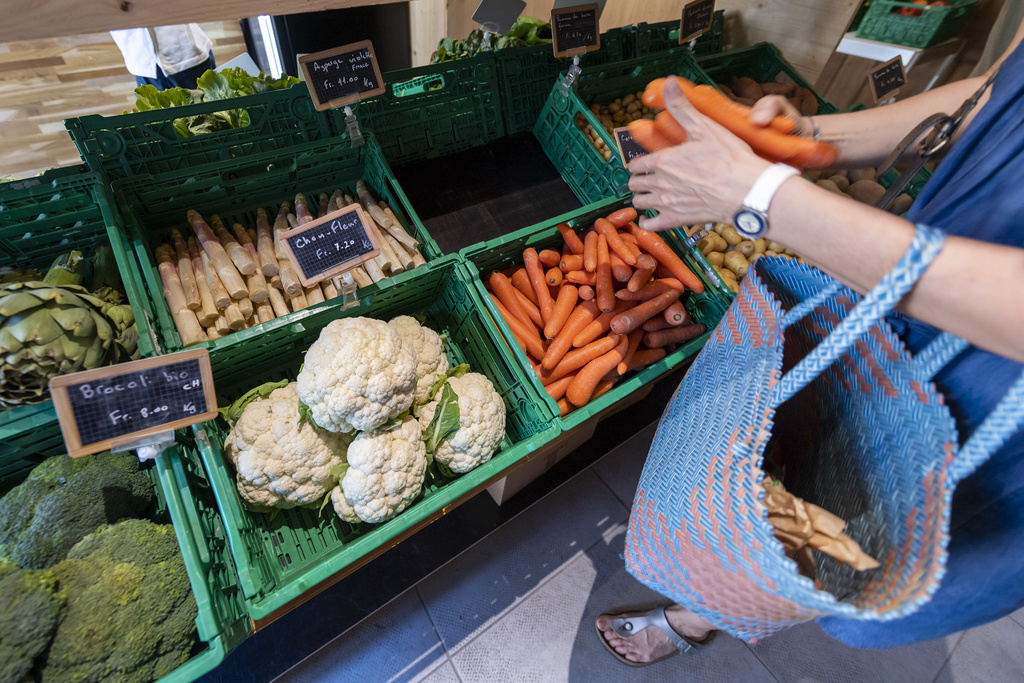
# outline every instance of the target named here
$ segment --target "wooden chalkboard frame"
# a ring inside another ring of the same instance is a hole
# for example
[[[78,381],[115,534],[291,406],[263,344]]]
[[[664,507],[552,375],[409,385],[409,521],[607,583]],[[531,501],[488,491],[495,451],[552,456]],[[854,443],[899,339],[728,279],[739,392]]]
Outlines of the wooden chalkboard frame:
[[[598,3],[589,3],[570,7],[551,9],[549,22],[552,28],[552,47],[556,58],[570,57],[584,54],[590,51],[600,50],[600,9]],[[565,50],[559,48],[557,37],[555,29],[557,16],[579,12],[593,9],[595,17],[595,42],[591,45]]]
[[[907,84],[906,70],[903,64],[901,55],[897,55],[886,62],[870,70],[868,74],[869,85],[873,98],[876,103],[896,96]],[[900,64],[900,70],[903,77],[903,84],[896,88],[880,95],[876,88],[875,75],[896,63]]]
[[[643,150],[642,154],[633,157],[633,159],[648,154],[639,143],[634,140],[629,132],[628,126],[621,127],[613,128],[612,134],[618,148],[620,159],[627,168],[631,160],[627,160],[625,150],[623,147],[622,140],[620,136],[623,132],[629,135],[629,138],[631,142],[639,147]]]
[[[56,377],[50,380],[49,388],[67,450],[70,457],[80,457],[101,452],[117,446],[135,442],[157,434],[165,433],[213,419],[218,416],[217,402],[209,354],[206,349],[194,349],[185,351]],[[82,444],[68,393],[69,388],[84,382],[94,382],[102,379],[175,364],[193,360],[199,361],[206,411],[167,424],[149,428],[91,444]]]
[[[693,0],[684,5],[681,16],[678,41],[680,45],[687,43],[699,37],[712,28],[713,24],[714,8],[715,4],[714,0],[710,0],[712,6],[707,26],[700,30],[684,36],[684,31],[686,20],[686,14],[688,9],[697,5],[706,4],[709,0]]]
[[[375,51],[371,40],[364,40],[335,48],[315,53],[303,55],[298,60],[306,85],[317,111],[324,111],[344,106],[365,99],[383,94],[386,90],[386,85],[382,77]],[[368,50],[371,56],[371,62],[379,88],[326,102],[321,102],[311,79],[309,64],[327,57],[354,52],[364,48]]]
[[[362,263],[375,257],[382,252],[377,231],[371,227],[371,220],[359,204],[352,204],[327,214],[315,220],[282,233],[279,239],[303,286],[308,287],[314,284],[338,275]],[[304,271],[290,245],[288,239],[323,225],[353,211],[355,211],[365,233],[373,246],[373,250],[320,273],[312,278],[306,278]]]

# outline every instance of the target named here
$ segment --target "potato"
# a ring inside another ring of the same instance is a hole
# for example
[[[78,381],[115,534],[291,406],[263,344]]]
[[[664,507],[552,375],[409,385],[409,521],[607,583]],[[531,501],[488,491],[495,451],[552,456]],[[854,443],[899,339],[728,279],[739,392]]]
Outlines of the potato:
[[[762,254],[767,251],[768,245],[768,241],[764,238],[759,238],[754,242],[755,246],[755,253]]]
[[[837,176],[848,177],[849,170],[841,169],[839,170],[834,170],[830,172],[830,176]]]
[[[701,251],[701,253],[706,256],[715,251],[716,242],[709,235],[700,240],[696,247]]]
[[[705,255],[707,260],[710,265],[715,266],[722,266],[724,262],[724,258],[725,254],[721,252],[711,251]]]
[[[783,255],[794,256],[796,256],[795,252],[788,248],[787,248],[782,251]]]
[[[859,169],[855,169],[848,171],[848,176],[852,183],[862,180],[874,180],[876,175],[876,169],[869,167],[867,168]]]
[[[715,223],[712,228],[715,233],[721,235],[723,230],[729,226],[723,223]]]
[[[626,106],[626,111],[628,114],[632,114],[637,111],[641,107],[638,103],[634,101]]]
[[[608,111],[613,114],[619,112],[622,108],[620,103],[614,102],[608,105]]]
[[[736,231],[736,230],[733,226],[729,226],[722,230],[721,238],[730,245],[736,245],[745,239]]]
[[[735,99],[736,95],[729,86],[722,83],[716,83],[717,87],[727,96],[731,99]]]
[[[762,254],[762,256],[768,257],[773,256],[779,256],[779,253],[773,250],[769,249]]]
[[[836,184],[836,183],[829,179],[819,180],[815,181],[816,185],[834,193],[841,193],[842,191]]]
[[[744,240],[735,246],[735,251],[740,253],[749,258],[756,250],[756,246],[754,242],[750,240]]]
[[[756,101],[752,98],[736,97],[735,101],[748,107],[752,107]]]
[[[764,95],[775,95],[788,96],[794,92],[797,87],[795,83],[762,83],[761,86]]]
[[[595,104],[590,105],[590,110],[596,115],[600,115],[602,109],[601,105],[595,103]]]
[[[886,193],[886,189],[878,183],[872,180],[860,180],[851,184],[848,191],[851,196],[858,201],[868,204],[874,204]]]
[[[633,94],[631,93],[622,98],[622,105],[627,106],[635,102],[638,98]]]
[[[766,254],[760,253],[754,253],[749,257],[748,262],[751,268],[754,264],[758,260],[762,258]]]
[[[776,242],[768,240],[767,250],[779,253],[781,253],[786,249],[782,245]]]
[[[765,95],[760,85],[752,79],[747,77],[733,77],[730,87],[738,98],[748,98],[756,101]]]
[[[913,198],[909,194],[903,193],[896,197],[889,209],[889,211],[895,214],[900,215],[908,211],[913,202]]]
[[[739,252],[732,252],[726,254],[723,261],[724,266],[734,273],[738,278],[746,275],[749,267],[749,263],[744,255]]]
[[[850,184],[850,180],[845,176],[839,175],[835,175],[828,178],[828,180],[835,184],[839,190],[845,192],[849,188]]]
[[[804,177],[809,180],[813,182],[821,178],[822,172],[819,170],[809,170],[804,172]]]

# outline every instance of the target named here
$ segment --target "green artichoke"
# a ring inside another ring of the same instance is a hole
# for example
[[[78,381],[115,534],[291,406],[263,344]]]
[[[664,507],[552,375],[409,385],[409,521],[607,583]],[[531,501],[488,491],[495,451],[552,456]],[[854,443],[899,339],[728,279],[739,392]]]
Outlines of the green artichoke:
[[[118,326],[104,311],[109,304],[93,296],[83,287],[75,285],[54,286],[41,282],[0,284],[0,409],[45,401],[49,398],[48,381],[56,376],[100,367],[127,359],[124,349],[117,342]]]

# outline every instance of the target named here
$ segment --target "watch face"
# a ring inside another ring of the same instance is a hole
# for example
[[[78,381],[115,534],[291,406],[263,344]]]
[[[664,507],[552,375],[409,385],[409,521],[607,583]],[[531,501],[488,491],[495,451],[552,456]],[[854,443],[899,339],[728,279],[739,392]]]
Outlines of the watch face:
[[[758,214],[750,210],[745,209],[738,212],[734,215],[734,224],[737,230],[742,234],[746,236],[753,237],[759,236],[765,232],[767,226],[764,218]]]

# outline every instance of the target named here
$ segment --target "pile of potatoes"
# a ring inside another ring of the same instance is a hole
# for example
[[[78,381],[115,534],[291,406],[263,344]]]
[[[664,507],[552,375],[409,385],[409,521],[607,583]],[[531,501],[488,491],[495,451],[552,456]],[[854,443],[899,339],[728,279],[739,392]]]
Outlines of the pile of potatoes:
[[[595,103],[590,106],[591,111],[610,136],[616,127],[625,127],[630,122],[641,118],[654,119],[659,110],[648,108],[641,103],[642,90],[631,93],[604,105]],[[575,118],[575,123],[588,137],[594,146],[607,162],[616,151],[609,148],[600,135],[588,122],[583,113],[578,113]]]
[[[780,82],[766,83],[759,83],[753,79],[746,77],[732,77],[730,86],[719,82],[716,86],[733,100],[747,106],[751,106],[762,97],[769,95],[780,95],[786,97],[793,106],[805,116],[812,116],[818,113],[819,103],[813,92],[794,83],[785,81],[786,75],[781,71],[776,80]]]
[[[821,187],[835,193],[842,194],[862,203],[873,205],[886,193],[886,189],[876,181],[876,172],[874,168],[865,168],[846,171],[805,171],[804,176]],[[897,215],[901,215],[907,211],[913,202],[913,198],[908,193],[903,193],[897,196],[888,210]]]
[[[755,261],[763,256],[780,256],[786,258],[794,258],[801,263],[808,263],[783,245],[764,238],[749,240],[740,235],[733,226],[719,223],[714,225],[712,230],[698,243],[697,247],[717,273],[725,286],[735,293],[739,291],[739,284]]]

